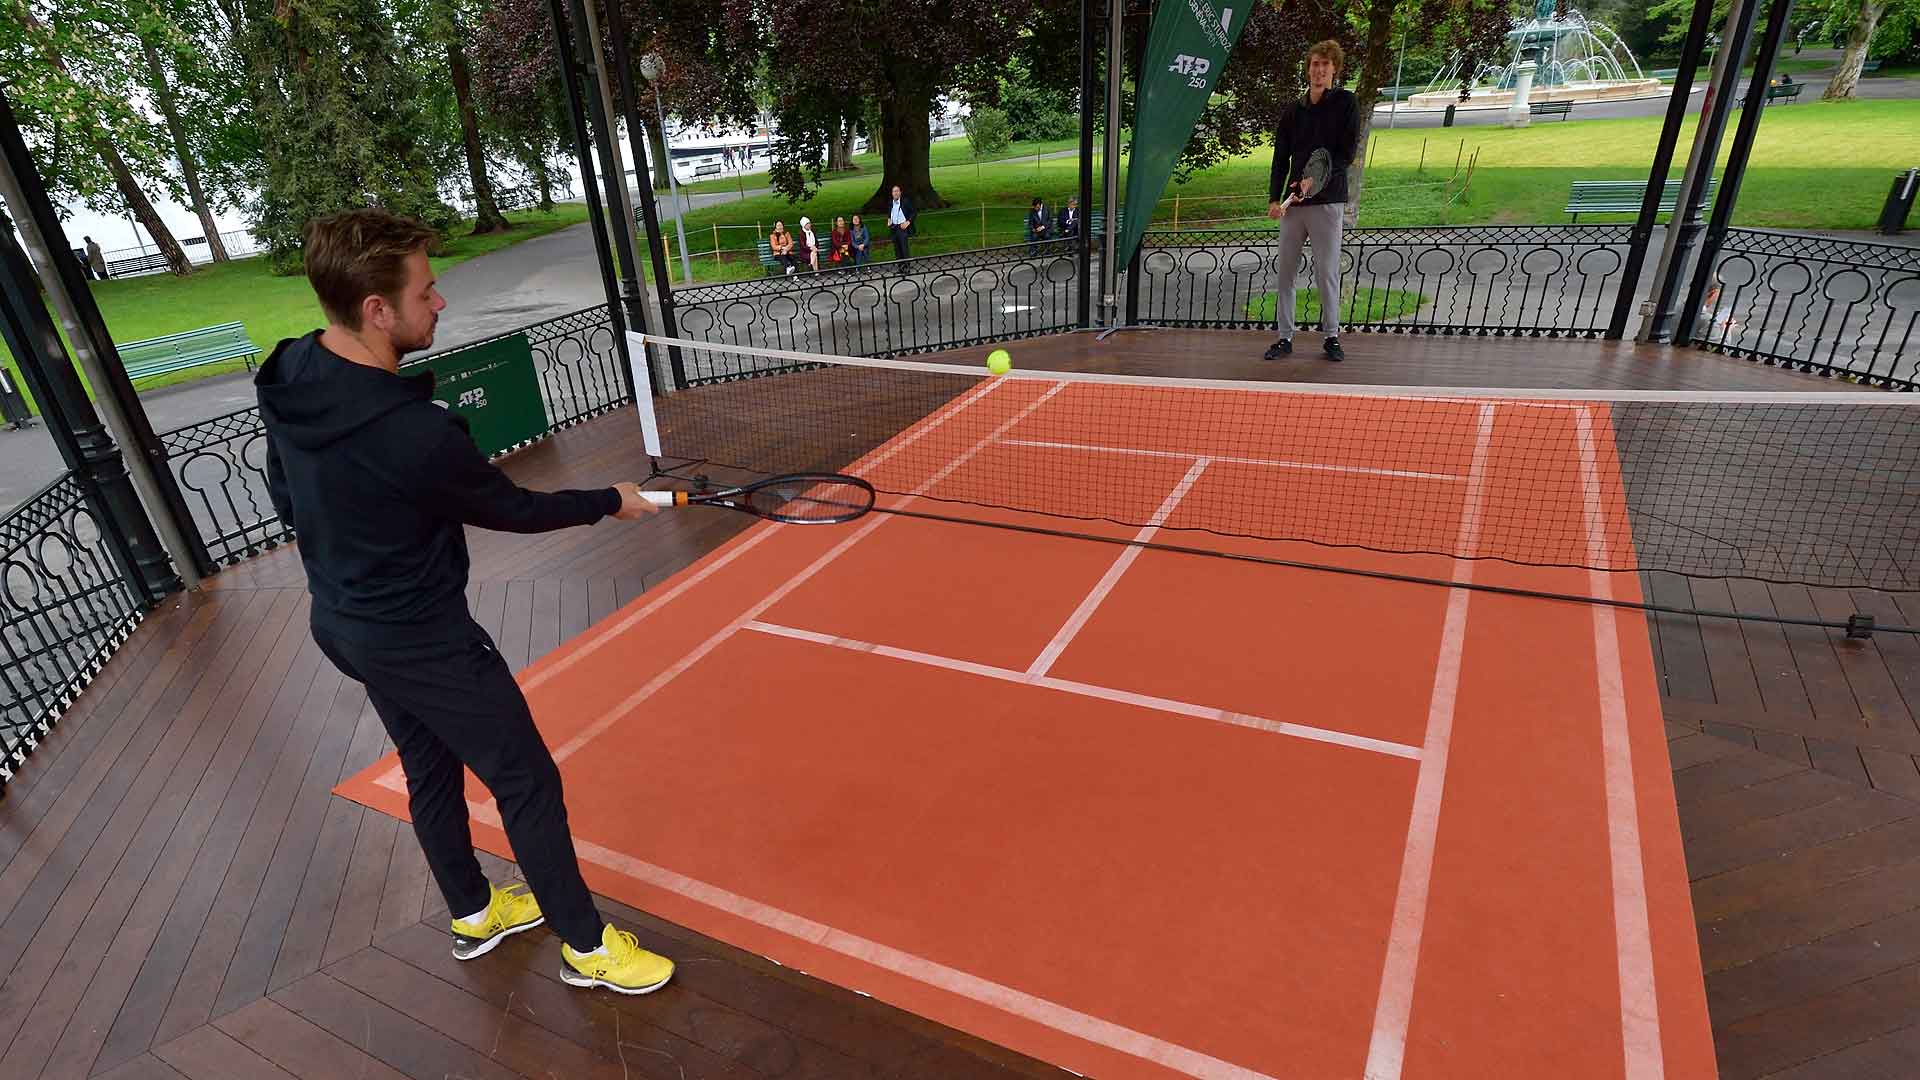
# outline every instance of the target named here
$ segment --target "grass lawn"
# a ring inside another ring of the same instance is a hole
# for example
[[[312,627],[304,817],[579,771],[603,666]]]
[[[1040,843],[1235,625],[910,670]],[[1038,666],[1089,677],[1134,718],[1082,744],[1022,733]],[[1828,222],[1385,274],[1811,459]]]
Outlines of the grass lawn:
[[[1383,288],[1350,291],[1344,300],[1341,323],[1391,319],[1417,312],[1430,298],[1413,291]],[[1321,311],[1316,288],[1303,288],[1296,291],[1295,310],[1295,324],[1302,327],[1313,327],[1319,324]],[[1277,293],[1270,291],[1248,302],[1246,309],[1248,319],[1271,324],[1276,318]]]
[[[1536,124],[1527,128],[1375,129],[1359,219],[1363,227],[1570,222],[1564,208],[1573,179],[1644,179],[1662,118],[1655,116]],[[1734,218],[1735,225],[1806,229],[1868,229],[1875,223],[1891,175],[1920,160],[1920,100],[1779,104],[1766,109]],[[934,178],[941,195],[956,207],[920,214],[913,252],[923,254],[1021,242],[1028,199],[1041,194],[1052,208],[1077,188],[1077,163],[1071,157],[942,170]],[[873,191],[871,178],[831,180],[799,207],[771,195],[706,207],[687,216],[696,282],[761,277],[753,243],[778,218],[793,228],[802,212],[811,217],[822,240],[835,215],[852,215]],[[1261,151],[1216,166],[1166,190],[1153,220],[1189,228],[1211,222],[1222,228],[1269,228],[1264,213],[1270,153]],[[1443,206],[1445,180],[1478,152],[1466,196]],[[879,260],[892,256],[885,230],[869,220]],[[1581,221],[1629,221],[1630,215],[1583,215]],[[1690,142],[1696,117],[1689,115],[1680,136],[1683,149]],[[716,225],[722,256],[712,255]]]
[[[324,322],[305,276],[276,277],[267,272],[265,258],[250,258],[204,266],[184,280],[165,273],[88,284],[116,342],[136,341],[225,322],[242,321],[251,339],[267,351],[281,339],[306,333]],[[552,213],[518,212],[507,215],[514,226],[510,232],[480,236],[465,235],[472,223],[464,223],[448,244],[446,253],[430,261],[437,272],[471,258],[587,220],[585,204],[557,204]],[[235,360],[141,380],[137,387],[143,391],[245,368],[244,361]],[[2,345],[0,351],[16,384],[32,399],[9,354]]]

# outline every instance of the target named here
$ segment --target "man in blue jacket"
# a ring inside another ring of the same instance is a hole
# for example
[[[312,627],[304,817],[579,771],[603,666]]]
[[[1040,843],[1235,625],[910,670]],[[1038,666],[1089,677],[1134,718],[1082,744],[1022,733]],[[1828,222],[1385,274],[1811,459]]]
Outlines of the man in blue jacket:
[[[485,954],[507,936],[549,921],[562,940],[561,977],[570,984],[638,994],[666,985],[674,966],[601,919],[576,864],[558,770],[510,670],[465,605],[469,560],[464,527],[536,533],[653,512],[631,481],[598,490],[537,492],[520,488],[481,455],[460,416],[432,401],[433,374],[400,375],[400,357],[429,347],[444,306],[425,252],[434,232],[384,211],[359,209],[316,220],[308,226],[303,260],[328,326],[280,343],[254,379],[267,439],[267,479],[273,507],[295,531],[312,598],[311,630],[317,645],[344,675],[362,683],[397,749],[406,775],[414,830],[452,914],[453,954],[464,961]],[[501,888],[487,880],[473,852],[462,768],[471,768],[492,792],[528,887]]]
[[[1281,219],[1276,312],[1278,339],[1266,352],[1265,359],[1279,359],[1292,353],[1296,280],[1303,242],[1311,241],[1324,351],[1328,361],[1345,359],[1339,340],[1340,243],[1348,197],[1347,174],[1358,136],[1360,116],[1356,95],[1333,85],[1342,65],[1343,51],[1337,42],[1325,39],[1309,49],[1307,94],[1285,107],[1276,130],[1271,170],[1269,217]],[[1315,191],[1301,173],[1314,150],[1326,149],[1331,167],[1325,183]],[[1289,194],[1299,196],[1290,207],[1284,204]]]

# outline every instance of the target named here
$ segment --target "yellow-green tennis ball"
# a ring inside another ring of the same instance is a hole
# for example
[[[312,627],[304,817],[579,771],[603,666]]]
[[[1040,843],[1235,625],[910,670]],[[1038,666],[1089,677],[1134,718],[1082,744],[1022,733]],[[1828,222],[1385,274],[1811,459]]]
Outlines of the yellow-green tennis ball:
[[[999,375],[1007,373],[1011,368],[1011,357],[1006,349],[996,349],[990,353],[987,359],[987,367],[992,374]]]

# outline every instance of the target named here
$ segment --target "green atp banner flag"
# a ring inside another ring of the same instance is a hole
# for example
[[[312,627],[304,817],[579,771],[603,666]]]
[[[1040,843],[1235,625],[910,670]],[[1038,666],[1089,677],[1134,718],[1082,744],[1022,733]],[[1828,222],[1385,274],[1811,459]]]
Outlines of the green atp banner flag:
[[[426,362],[435,375],[434,401],[465,418],[477,447],[489,457],[544,435],[549,430],[549,421],[536,376],[530,343],[525,334],[517,334],[475,346],[453,350]]]
[[[1160,0],[1151,26],[1137,94],[1124,206],[1129,209],[1116,246],[1115,259],[1123,266],[1139,244],[1157,203],[1246,22],[1244,8],[1218,7],[1210,0]]]

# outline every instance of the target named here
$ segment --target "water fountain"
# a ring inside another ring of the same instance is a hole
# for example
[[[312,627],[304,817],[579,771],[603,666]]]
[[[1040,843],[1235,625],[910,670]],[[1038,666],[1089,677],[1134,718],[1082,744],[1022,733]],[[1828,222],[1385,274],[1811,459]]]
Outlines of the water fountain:
[[[1466,107],[1503,108],[1512,105],[1523,64],[1534,64],[1530,101],[1610,101],[1662,96],[1667,92],[1659,79],[1644,75],[1628,47],[1610,27],[1590,20],[1560,0],[1537,0],[1532,19],[1517,24],[1508,34],[1509,53],[1504,63],[1480,62],[1467,81]],[[1412,108],[1441,109],[1450,104],[1463,104],[1460,94],[1462,58],[1458,56],[1429,83],[1426,90],[1407,99]]]

